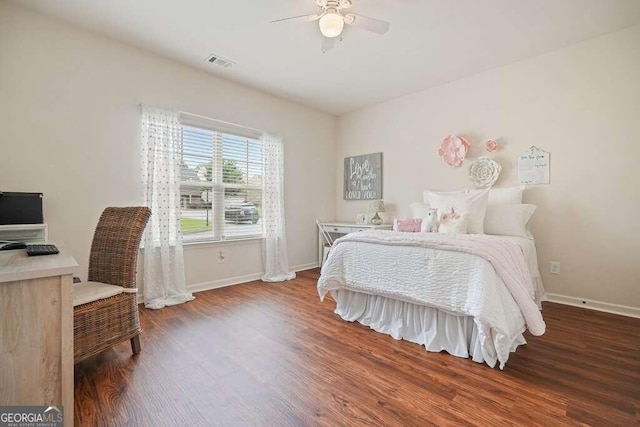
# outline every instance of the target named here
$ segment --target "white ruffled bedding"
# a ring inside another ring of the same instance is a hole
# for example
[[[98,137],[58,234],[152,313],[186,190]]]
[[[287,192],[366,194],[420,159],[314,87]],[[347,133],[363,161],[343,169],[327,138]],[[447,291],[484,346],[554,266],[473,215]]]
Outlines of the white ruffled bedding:
[[[344,289],[330,291],[336,303],[335,313],[350,322],[356,321],[378,332],[385,333],[396,339],[406,340],[423,346],[430,352],[445,351],[454,356],[466,358],[471,357],[476,363],[486,363],[493,368],[497,362],[497,356],[490,332],[484,330],[469,316],[451,314],[435,308],[406,302],[376,295],[370,295]],[[523,336],[519,333],[510,344],[509,351],[514,352],[519,345],[527,344]]]
[[[534,240],[528,238],[513,236],[492,236],[498,239],[502,239],[510,241],[518,245],[523,252],[532,281],[532,283],[535,295],[535,301],[540,310],[542,307],[541,302],[547,300],[547,297],[539,270],[537,258],[537,252]]]
[[[434,308],[453,317],[470,316],[475,324],[472,332],[473,340],[467,339],[467,354],[457,350],[457,345],[442,348],[453,354],[467,357],[470,353],[477,362],[480,357],[492,367],[499,360],[501,369],[516,346],[525,343],[522,334],[526,328],[525,313],[533,333],[538,334],[544,333],[544,324],[535,305],[533,296],[542,297],[544,293],[536,290],[530,278],[536,275],[528,272],[522,250],[513,251],[514,244],[499,243],[500,237],[482,236],[449,239],[443,236],[431,236],[421,233],[397,233],[385,231],[369,231],[348,235],[337,241],[323,267],[317,288],[322,299],[328,291],[347,290],[366,295],[366,301],[360,300],[360,309],[345,304],[339,292],[334,294],[339,300],[336,312],[347,320],[356,320],[382,332],[425,345],[429,350],[440,351],[437,344],[433,348],[434,338],[424,334],[425,326],[410,328],[406,322],[417,322],[417,318],[427,319],[429,312],[417,306]],[[461,245],[486,241],[489,247],[499,246],[511,256],[518,254],[521,266],[520,275],[504,273],[512,288],[518,288],[520,305],[516,301],[494,267],[488,260],[469,252],[438,249],[422,245],[450,245],[452,241],[462,241]],[[395,317],[395,326],[376,324],[375,313],[383,314],[386,322]],[[515,277],[526,276],[526,283],[513,283]],[[392,302],[404,304],[389,311]],[[529,301],[522,302],[524,294],[530,295]],[[385,299],[375,300],[371,296],[379,296]],[[355,297],[351,297],[351,304],[355,304]],[[379,308],[387,303],[385,311]],[[407,239],[410,244],[401,244]]]

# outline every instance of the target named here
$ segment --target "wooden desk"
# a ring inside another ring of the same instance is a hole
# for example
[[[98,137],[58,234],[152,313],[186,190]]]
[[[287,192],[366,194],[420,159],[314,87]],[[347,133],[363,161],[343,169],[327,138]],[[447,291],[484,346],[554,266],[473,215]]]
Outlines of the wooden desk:
[[[329,233],[334,240],[347,234],[354,232],[369,230],[392,230],[393,226],[389,224],[374,225],[372,224],[360,224],[340,222],[323,222],[319,224],[325,232]],[[324,239],[319,228],[319,266],[322,267],[323,253]]]
[[[54,255],[28,257],[24,250],[0,251],[0,362],[0,405],[64,405],[64,426],[73,426],[73,372],[73,328],[72,275],[78,264],[60,245],[60,254]]]

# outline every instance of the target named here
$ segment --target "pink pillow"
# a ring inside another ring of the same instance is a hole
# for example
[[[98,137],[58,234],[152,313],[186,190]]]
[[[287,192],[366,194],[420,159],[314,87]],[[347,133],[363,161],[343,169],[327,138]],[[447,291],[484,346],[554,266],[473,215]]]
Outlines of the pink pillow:
[[[420,232],[422,223],[422,218],[416,218],[414,219],[394,219],[394,223],[393,230],[400,232]]]

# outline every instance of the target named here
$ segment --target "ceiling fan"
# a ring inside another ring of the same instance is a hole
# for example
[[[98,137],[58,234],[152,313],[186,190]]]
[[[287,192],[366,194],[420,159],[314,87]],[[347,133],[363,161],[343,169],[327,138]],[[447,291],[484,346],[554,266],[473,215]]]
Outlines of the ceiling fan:
[[[322,49],[323,53],[333,48],[335,39],[341,35],[345,24],[350,25],[379,34],[384,34],[390,29],[390,23],[384,21],[355,14],[344,14],[343,10],[350,8],[352,4],[351,0],[315,0],[316,5],[322,9],[320,13],[304,15],[280,19],[270,22],[275,23],[290,20],[319,21],[319,27],[323,36]]]

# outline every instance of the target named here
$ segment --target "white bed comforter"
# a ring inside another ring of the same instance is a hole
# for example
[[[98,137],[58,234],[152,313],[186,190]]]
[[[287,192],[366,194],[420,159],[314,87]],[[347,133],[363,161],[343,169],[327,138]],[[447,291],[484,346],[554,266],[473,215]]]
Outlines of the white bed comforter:
[[[527,327],[534,336],[544,334],[545,325],[534,299],[535,292],[522,250],[518,245],[506,239],[483,235],[449,235],[425,233],[399,233],[375,230],[350,234],[336,241],[324,266],[318,284],[318,291],[322,300],[328,291],[342,288],[373,295],[379,295],[407,302],[434,307],[449,313],[473,317],[482,340],[487,343],[483,350],[496,355],[502,367],[508,358],[512,344]]]

